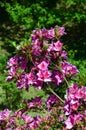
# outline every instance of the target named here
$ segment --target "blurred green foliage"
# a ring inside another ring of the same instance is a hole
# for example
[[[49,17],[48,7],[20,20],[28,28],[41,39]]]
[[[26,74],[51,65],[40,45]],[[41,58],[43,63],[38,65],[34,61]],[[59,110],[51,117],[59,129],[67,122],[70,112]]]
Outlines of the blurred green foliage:
[[[86,9],[85,2],[86,4],[86,0],[53,0],[53,2],[49,0],[44,1],[42,0],[9,0],[11,1],[6,0],[1,2],[0,1],[2,9],[3,8],[5,8],[5,11],[8,13],[9,17],[12,21],[13,22],[18,24],[23,25],[32,30],[33,29],[37,27],[39,25],[41,27],[51,27],[52,25],[56,25],[57,23],[61,25],[65,25],[69,26],[74,25],[81,22],[81,21],[85,21],[86,23],[86,17],[85,13]]]

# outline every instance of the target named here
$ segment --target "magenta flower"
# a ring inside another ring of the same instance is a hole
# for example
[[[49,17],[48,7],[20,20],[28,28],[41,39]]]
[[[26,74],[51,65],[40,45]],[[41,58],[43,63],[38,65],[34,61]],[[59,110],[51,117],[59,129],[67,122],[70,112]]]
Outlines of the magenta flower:
[[[47,105],[48,110],[52,108],[53,105],[59,102],[59,99],[53,94],[51,94],[48,98],[46,102],[46,107]]]
[[[24,115],[23,116],[24,122],[27,123],[31,123],[33,120],[34,119],[27,114],[26,114]]]
[[[64,81],[64,79],[62,73],[56,70],[57,71],[53,70],[55,71],[52,71],[52,77],[51,75],[52,79],[52,83],[53,82],[55,86],[60,86],[58,85]]]
[[[12,130],[12,128],[8,128],[5,130]],[[16,129],[14,130],[18,130],[20,129]]]
[[[60,121],[63,121],[64,119],[65,118],[61,115],[58,117]]]
[[[36,49],[36,47],[40,47],[40,42],[37,38],[34,42],[33,40],[31,44],[32,45],[32,49]]]
[[[79,73],[78,69],[76,68],[77,67],[67,62],[62,62],[62,70],[65,75],[70,74],[71,75],[75,75],[73,74]]]
[[[3,119],[2,112],[0,112],[0,121],[4,120]]]
[[[32,100],[28,100],[27,104],[28,106],[28,108],[32,109],[33,108],[37,108],[35,107],[40,108],[42,104],[42,98],[40,97],[36,97],[36,98]]]
[[[9,82],[14,78],[11,76],[7,76],[6,81]]]
[[[31,36],[31,37],[34,42],[37,38],[36,34],[35,36],[35,31],[37,30],[33,30]]]
[[[27,88],[31,85],[34,84],[35,80],[34,78],[34,74],[31,72],[28,74],[23,73],[19,76],[21,77],[18,77],[17,84],[17,88],[21,89],[22,88]]]
[[[12,66],[8,72],[9,76],[15,77],[16,75],[17,77],[17,73],[16,70],[17,72],[17,67]]]
[[[66,102],[65,100],[64,111],[65,115],[69,116],[68,117],[68,119],[66,121],[66,128],[70,129],[76,125],[78,125],[78,122],[81,121],[82,121],[83,124],[83,120],[85,116],[84,114],[85,114],[85,110],[81,115],[81,110],[82,112],[85,108],[84,104],[85,105],[84,95],[85,91],[84,92],[85,88],[84,90],[85,87],[78,88],[78,85],[76,84],[72,84],[68,90],[67,91]],[[73,124],[72,122],[70,126],[67,125],[68,121],[70,122],[70,117],[73,116],[74,123]],[[80,107],[80,113],[78,113],[79,109]]]
[[[55,42],[53,44],[54,47],[53,48],[54,51],[61,51],[62,50],[62,46],[63,44],[59,41]]]
[[[77,123],[83,119],[83,115],[81,114],[75,114],[74,117],[75,124],[79,124]]]
[[[64,79],[61,73],[58,71],[55,76],[55,81],[57,86],[58,85],[64,81]]]
[[[68,129],[72,129],[73,128],[75,124],[74,118],[71,114],[71,116],[69,116],[65,122],[66,128]]]
[[[63,27],[58,27],[58,35],[60,36],[62,36],[67,33],[65,33],[65,28]]]
[[[19,64],[18,64],[21,69],[24,70],[26,69],[27,65],[27,61],[25,56],[24,55],[20,55],[19,58],[19,62],[18,60]]]
[[[43,85],[43,81],[39,80],[36,80],[34,84],[35,88],[40,89],[41,89]]]
[[[36,40],[32,42],[32,54],[36,56],[37,56],[41,55],[42,49],[41,51],[40,42],[37,38]]]
[[[36,116],[35,118],[34,116],[34,119],[37,125],[37,128],[41,123],[41,117],[40,116]]]
[[[79,114],[73,114],[75,115],[70,115],[65,122],[66,127],[67,129],[71,129],[77,124],[79,124],[77,123],[83,119],[83,115]]]
[[[14,116],[18,117],[16,118],[21,118],[22,116],[22,111],[16,111],[14,114]]]
[[[51,72],[47,70],[45,71],[41,71],[39,70],[37,74],[38,78],[39,81],[50,82],[51,80]]]
[[[61,51],[62,49],[63,44],[59,41],[55,42],[52,42],[49,46],[47,50],[48,50],[48,52],[56,51],[54,52],[58,51]]]
[[[19,77],[19,79],[17,81],[17,88],[19,89],[24,88],[28,88],[29,86],[26,79],[26,76],[23,72]]]
[[[14,66],[16,66],[18,63],[18,56],[13,56],[15,57],[10,58],[8,62],[7,63],[7,68]]]
[[[11,113],[12,112],[7,109],[3,110],[5,111],[0,112],[0,120],[8,120],[10,116]]]
[[[55,32],[54,28],[50,28],[52,29],[48,30],[48,38],[51,39],[55,37]]]
[[[36,37],[37,40],[37,38],[41,38],[42,36],[42,30],[39,30],[37,29],[33,31],[33,35],[31,35],[33,39],[34,37],[34,33]]]
[[[50,44],[47,50],[49,52],[53,51],[54,49],[53,43],[51,44]]]
[[[71,109],[76,111],[80,105],[79,101],[77,100],[72,100],[71,99],[70,104]]]
[[[76,94],[76,98],[79,99],[83,99],[84,97],[85,92],[84,91],[84,87],[80,88],[79,88]]]
[[[72,111],[72,110],[70,106],[70,101],[66,101],[64,105],[64,111],[65,115],[70,115]]]
[[[61,50],[61,54],[60,54],[62,58],[67,59],[68,57],[67,56],[67,52],[63,50],[62,52]]]
[[[76,99],[77,94],[78,90],[78,85],[76,84],[71,84],[70,89],[69,88],[67,95],[68,93],[68,98],[69,100],[74,99]]]
[[[35,79],[35,77],[33,73],[31,71],[30,73],[25,75],[26,81],[28,85],[32,85],[34,83]]]
[[[31,122],[28,126],[28,130],[36,130],[37,126],[36,122],[35,121]]]
[[[39,69],[43,71],[47,70],[48,68],[48,63],[44,61],[42,61],[38,66]]]

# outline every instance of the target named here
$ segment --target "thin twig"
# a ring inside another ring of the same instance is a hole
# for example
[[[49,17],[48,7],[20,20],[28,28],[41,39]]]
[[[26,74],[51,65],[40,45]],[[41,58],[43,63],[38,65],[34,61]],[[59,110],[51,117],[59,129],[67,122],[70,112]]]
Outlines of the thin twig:
[[[48,88],[50,91],[51,92],[63,103],[64,103],[64,100],[59,97],[53,90],[49,85],[47,82]]]

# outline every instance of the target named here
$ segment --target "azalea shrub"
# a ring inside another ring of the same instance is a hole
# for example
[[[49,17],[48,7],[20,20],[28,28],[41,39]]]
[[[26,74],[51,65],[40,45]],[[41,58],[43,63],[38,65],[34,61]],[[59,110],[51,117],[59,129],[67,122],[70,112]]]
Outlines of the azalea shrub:
[[[7,63],[8,75],[6,79],[9,82],[13,80],[16,82],[16,85],[18,89],[24,89],[29,92],[29,87],[33,86],[36,92],[37,89],[43,89],[44,92],[49,95],[45,102],[43,102],[43,100],[41,96],[40,97],[36,97],[33,99],[24,100],[23,105],[20,109],[13,113],[11,110],[6,109],[0,112],[0,124],[1,130],[37,130],[35,129],[40,130],[40,129],[45,130],[64,130],[73,129],[80,130],[78,129],[86,130],[85,123],[86,125],[86,86],[80,86],[75,83],[73,83],[73,79],[77,77],[77,73],[78,75],[80,73],[76,66],[73,65],[67,61],[68,57],[63,44],[60,39],[64,35],[66,35],[65,28],[59,26],[55,26],[55,27],[48,30],[46,28],[33,30],[33,31],[30,38],[29,38],[28,42],[22,42],[20,45],[16,46],[16,55],[10,58],[8,62]],[[40,113],[41,110],[44,114],[42,115],[38,114],[34,116],[30,116],[30,112],[35,112]]]

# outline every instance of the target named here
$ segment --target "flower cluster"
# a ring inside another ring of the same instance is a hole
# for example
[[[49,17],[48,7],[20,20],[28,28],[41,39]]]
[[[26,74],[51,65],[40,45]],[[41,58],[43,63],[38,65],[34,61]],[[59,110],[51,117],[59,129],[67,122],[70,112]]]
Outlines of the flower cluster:
[[[42,97],[36,97],[35,99],[31,100],[29,100],[26,102],[28,109],[41,108],[42,104]]]
[[[54,107],[50,106],[49,106],[50,102],[51,99],[52,101],[52,105],[56,104],[57,98],[56,96],[52,95],[47,99],[46,103],[48,105],[46,106],[52,107],[52,113],[48,111],[48,114],[44,116],[36,115],[38,116],[30,116],[29,113],[30,109],[32,110],[33,108],[36,112],[37,109],[41,109],[42,103],[41,97],[36,97],[36,98],[32,100],[28,100],[25,104],[26,104],[24,108],[17,111],[13,114],[12,112],[7,109],[3,110],[5,111],[0,112],[0,130],[4,130],[2,129],[9,130],[37,130],[35,129],[41,130],[39,129],[43,128],[43,130],[49,130],[51,126],[52,127],[53,125],[53,128],[56,123],[56,126],[54,127],[58,126],[57,121],[60,123],[62,118],[60,115],[60,114],[62,110],[62,107],[61,109],[59,105],[58,112],[57,114],[57,108],[53,106]],[[54,100],[55,97],[55,99],[53,103],[52,96]]]
[[[8,120],[10,116],[11,111],[10,111],[7,109],[3,110],[5,111],[0,112],[0,121],[3,120],[1,121],[5,120]]]
[[[67,116],[67,120],[65,122],[67,128],[70,129],[72,128],[76,125],[80,125],[80,121],[84,120],[83,121],[84,123],[86,115],[86,114],[85,110],[86,112],[85,108],[86,104],[86,87],[82,86],[84,87],[79,88],[77,84],[72,84],[68,90],[67,89],[67,94],[64,107],[65,115]],[[81,125],[83,125],[82,123]]]
[[[36,130],[36,128],[40,125],[41,121],[41,117],[40,116],[32,117],[30,116],[26,113],[22,113],[22,111],[17,111],[13,114],[10,113],[9,110],[5,110],[1,112],[0,115],[0,130],[4,130],[2,129],[9,130],[25,130],[23,129],[32,130]]]
[[[63,50],[63,44],[60,40],[60,37],[67,33],[65,33],[65,31],[64,27],[55,26],[55,28],[51,28],[50,30],[44,29],[39,30],[37,29],[32,32],[31,36],[32,40],[31,40],[30,44],[26,45],[21,45],[23,46],[18,47],[18,54],[10,59],[9,58],[7,69],[8,67],[8,72],[9,76],[7,77],[7,81],[12,81],[10,80],[15,79],[17,83],[17,88],[22,89],[20,88],[24,88],[28,89],[30,85],[32,85],[36,88],[37,88],[41,89],[46,83],[50,83],[55,85],[53,86],[57,86],[64,81],[64,77],[63,75],[67,76],[68,75],[71,77],[77,73],[78,71],[76,67],[69,63],[65,61],[67,58],[67,54],[65,50]]]
[[[11,81],[14,77],[15,78],[19,76],[19,71],[22,72],[26,69],[27,63],[25,56],[26,55],[15,55],[14,57],[10,58],[7,64],[8,64],[7,67],[8,70],[9,68],[8,72],[9,76],[7,77],[7,81]]]

